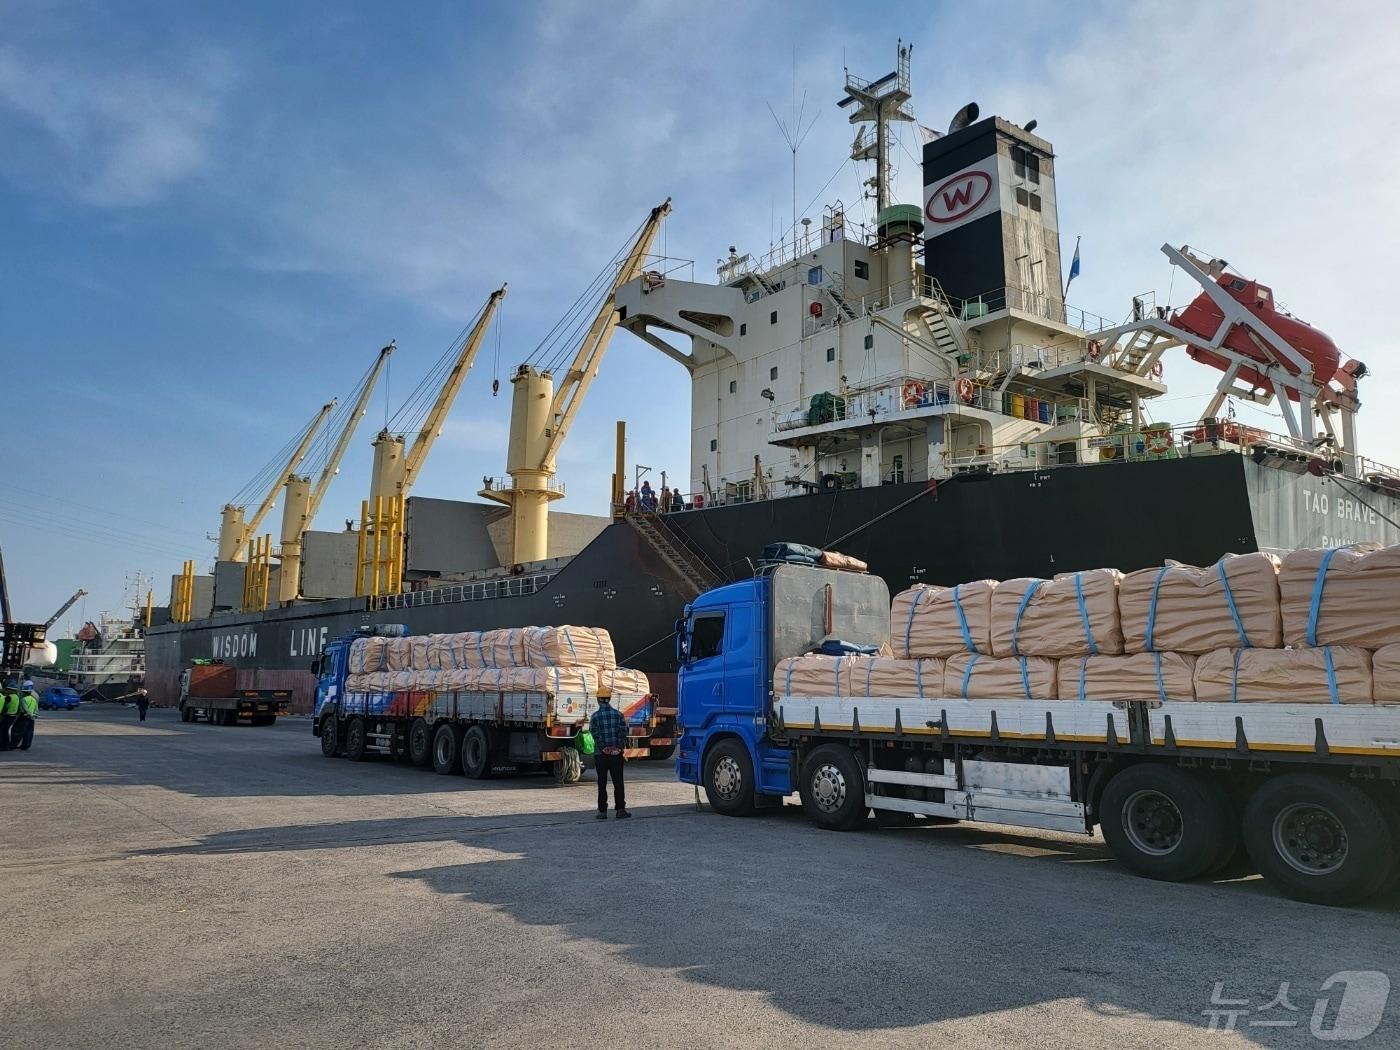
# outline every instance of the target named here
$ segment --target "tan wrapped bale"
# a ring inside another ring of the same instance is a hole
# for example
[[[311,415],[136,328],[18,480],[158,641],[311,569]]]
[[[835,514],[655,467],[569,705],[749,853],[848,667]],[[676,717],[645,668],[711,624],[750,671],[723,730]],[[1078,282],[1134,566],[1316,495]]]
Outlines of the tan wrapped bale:
[[[1252,649],[1221,649],[1198,657],[1194,679],[1196,700],[1209,702],[1324,703],[1369,704],[1372,698],[1372,672],[1371,653],[1354,645],[1280,650]]]
[[[1392,704],[1400,704],[1400,643],[1380,647],[1374,652],[1372,660],[1373,670],[1373,699],[1375,703]]]
[[[857,656],[849,657],[847,666],[851,695],[861,697],[910,697],[934,699],[943,696],[944,680],[944,662],[936,658],[901,660],[886,656]]]
[[[407,637],[394,637],[386,639],[384,664],[386,670],[395,671],[402,671],[412,669],[412,639]]]
[[[1098,569],[1058,575],[1050,580],[1022,578],[999,582],[991,601],[991,650],[998,658],[1025,655],[1056,658],[1086,655],[1118,655],[1124,650],[1118,610],[1118,585],[1123,575],[1115,569]]]
[[[1369,543],[1342,548],[1311,548],[1292,551],[1284,557],[1279,575],[1284,641],[1290,646],[1355,645],[1375,649],[1400,642],[1400,545],[1381,548]],[[1310,629],[1314,599],[1320,594],[1315,625]]]
[[[626,668],[612,668],[598,670],[599,686],[608,688],[614,697],[630,700],[647,695],[650,691],[649,681],[643,672]]]
[[[1189,701],[1194,699],[1194,674],[1196,657],[1189,654],[1153,652],[1128,655],[1075,657],[1059,660],[1057,675],[1059,699],[1100,701],[1131,700]]]
[[[617,666],[614,648],[609,632],[602,628],[568,625],[553,627],[524,627],[522,638],[522,662],[530,666],[566,665],[571,666],[588,666],[604,669],[611,669]]]
[[[1048,658],[1027,656],[999,658],[975,654],[963,653],[947,658],[944,671],[944,692],[946,697],[972,700],[1005,699],[1052,700],[1057,699],[1056,661]]]
[[[1279,558],[1262,552],[1227,556],[1208,568],[1174,563],[1126,574],[1120,584],[1118,598],[1125,653],[1141,653],[1155,650],[1198,654],[1229,647],[1280,648],[1283,640],[1279,598]]]
[[[376,636],[370,636],[355,639],[351,644],[348,657],[347,670],[350,675],[362,675],[387,669],[387,638]]]
[[[990,633],[992,597],[997,585],[995,580],[980,580],[951,587],[920,585],[900,593],[893,600],[891,614],[891,635],[895,656],[904,659],[932,657],[946,658],[962,652],[991,653]]]
[[[776,695],[787,696],[846,697],[851,695],[850,668],[851,656],[834,656],[815,654],[788,658],[779,661],[774,671],[773,688]]]

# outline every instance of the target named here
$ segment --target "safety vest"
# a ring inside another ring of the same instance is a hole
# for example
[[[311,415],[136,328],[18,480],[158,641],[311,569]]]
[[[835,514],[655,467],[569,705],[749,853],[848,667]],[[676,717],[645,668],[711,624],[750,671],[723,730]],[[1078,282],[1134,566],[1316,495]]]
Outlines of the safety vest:
[[[8,716],[13,716],[18,713],[20,704],[20,695],[17,693],[12,693],[5,696],[4,710],[4,714]]]
[[[32,692],[24,694],[21,698],[22,715],[32,718],[36,716],[38,708],[38,701],[36,696]]]

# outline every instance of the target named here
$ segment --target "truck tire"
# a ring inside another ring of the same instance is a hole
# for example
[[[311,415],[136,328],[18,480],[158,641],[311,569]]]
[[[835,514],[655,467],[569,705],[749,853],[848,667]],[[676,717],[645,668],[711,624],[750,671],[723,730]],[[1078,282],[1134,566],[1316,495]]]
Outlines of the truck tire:
[[[414,720],[410,727],[408,735],[408,757],[411,764],[418,767],[425,767],[431,764],[433,760],[433,731],[424,718],[419,717]]]
[[[478,724],[468,728],[461,741],[461,763],[463,775],[471,779],[488,779],[491,775],[491,740],[486,728]]]
[[[1200,877],[1232,854],[1237,834],[1219,797],[1220,787],[1206,778],[1172,766],[1145,763],[1130,766],[1111,778],[1104,789],[1099,810],[1103,835],[1116,859],[1138,875],[1161,881],[1186,881]]]
[[[648,760],[664,761],[673,758],[677,746],[674,739],[670,744],[653,747],[649,750]]]
[[[705,792],[710,805],[715,811],[728,816],[747,816],[754,812],[755,780],[752,764],[746,748],[736,739],[724,739],[715,744],[706,755],[703,776]]]
[[[338,754],[339,742],[339,726],[335,714],[327,714],[320,720],[320,737],[322,754],[326,757],[334,757]]]
[[[556,783],[561,786],[576,783],[582,779],[583,771],[582,757],[575,747],[561,747],[561,759],[550,763],[550,770]]]
[[[869,811],[865,799],[866,792],[863,773],[854,753],[848,747],[827,744],[818,748],[804,762],[800,776],[799,791],[804,810],[817,826],[832,830],[852,830],[863,824]]]
[[[1362,902],[1383,889],[1391,876],[1397,842],[1390,822],[1374,798],[1357,785],[1316,773],[1291,773],[1265,782],[1247,802],[1244,813],[1244,836],[1249,853],[1266,881],[1294,899],[1319,904],[1348,905]]]
[[[362,761],[366,756],[367,737],[365,724],[362,718],[355,716],[348,720],[345,727],[345,755],[352,761]]]
[[[433,765],[436,772],[442,776],[458,772],[462,738],[460,728],[451,724],[443,724],[438,727],[433,739]]]

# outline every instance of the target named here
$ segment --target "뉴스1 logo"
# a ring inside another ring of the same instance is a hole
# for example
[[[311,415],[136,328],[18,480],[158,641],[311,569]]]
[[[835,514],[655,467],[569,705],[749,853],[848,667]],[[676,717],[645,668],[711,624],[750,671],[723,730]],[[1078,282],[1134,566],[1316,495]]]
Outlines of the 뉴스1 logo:
[[[930,193],[925,210],[926,217],[932,222],[942,224],[950,223],[963,218],[975,211],[986,199],[992,190],[992,180],[987,173],[977,170],[960,172],[946,180]]]

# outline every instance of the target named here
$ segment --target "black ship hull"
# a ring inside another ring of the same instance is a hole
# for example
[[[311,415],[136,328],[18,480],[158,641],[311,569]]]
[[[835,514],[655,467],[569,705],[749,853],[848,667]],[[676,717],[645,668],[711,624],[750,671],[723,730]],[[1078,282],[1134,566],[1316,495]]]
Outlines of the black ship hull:
[[[665,523],[729,579],[749,576],[764,544],[778,539],[834,548],[861,558],[896,591],[917,582],[949,584],[980,578],[1048,577],[1057,573],[1105,565],[1131,571],[1171,560],[1207,565],[1224,554],[1365,542],[1400,543],[1400,498],[1369,486],[1289,472],[1230,453],[1181,459],[954,478],[937,484],[911,483],[776,499],[668,515]],[[293,688],[299,710],[307,710],[314,688],[309,666],[327,640],[367,623],[403,622],[415,633],[571,623],[606,627],[613,635],[619,661],[647,672],[660,697],[673,696],[675,667],[672,628],[695,589],[631,523],[615,522],[534,593],[371,610],[365,598],[306,603],[256,614],[225,614],[193,623],[153,627],[146,636],[147,685],[157,702],[173,702],[180,670],[195,658],[219,658],[239,668],[241,688]]]

